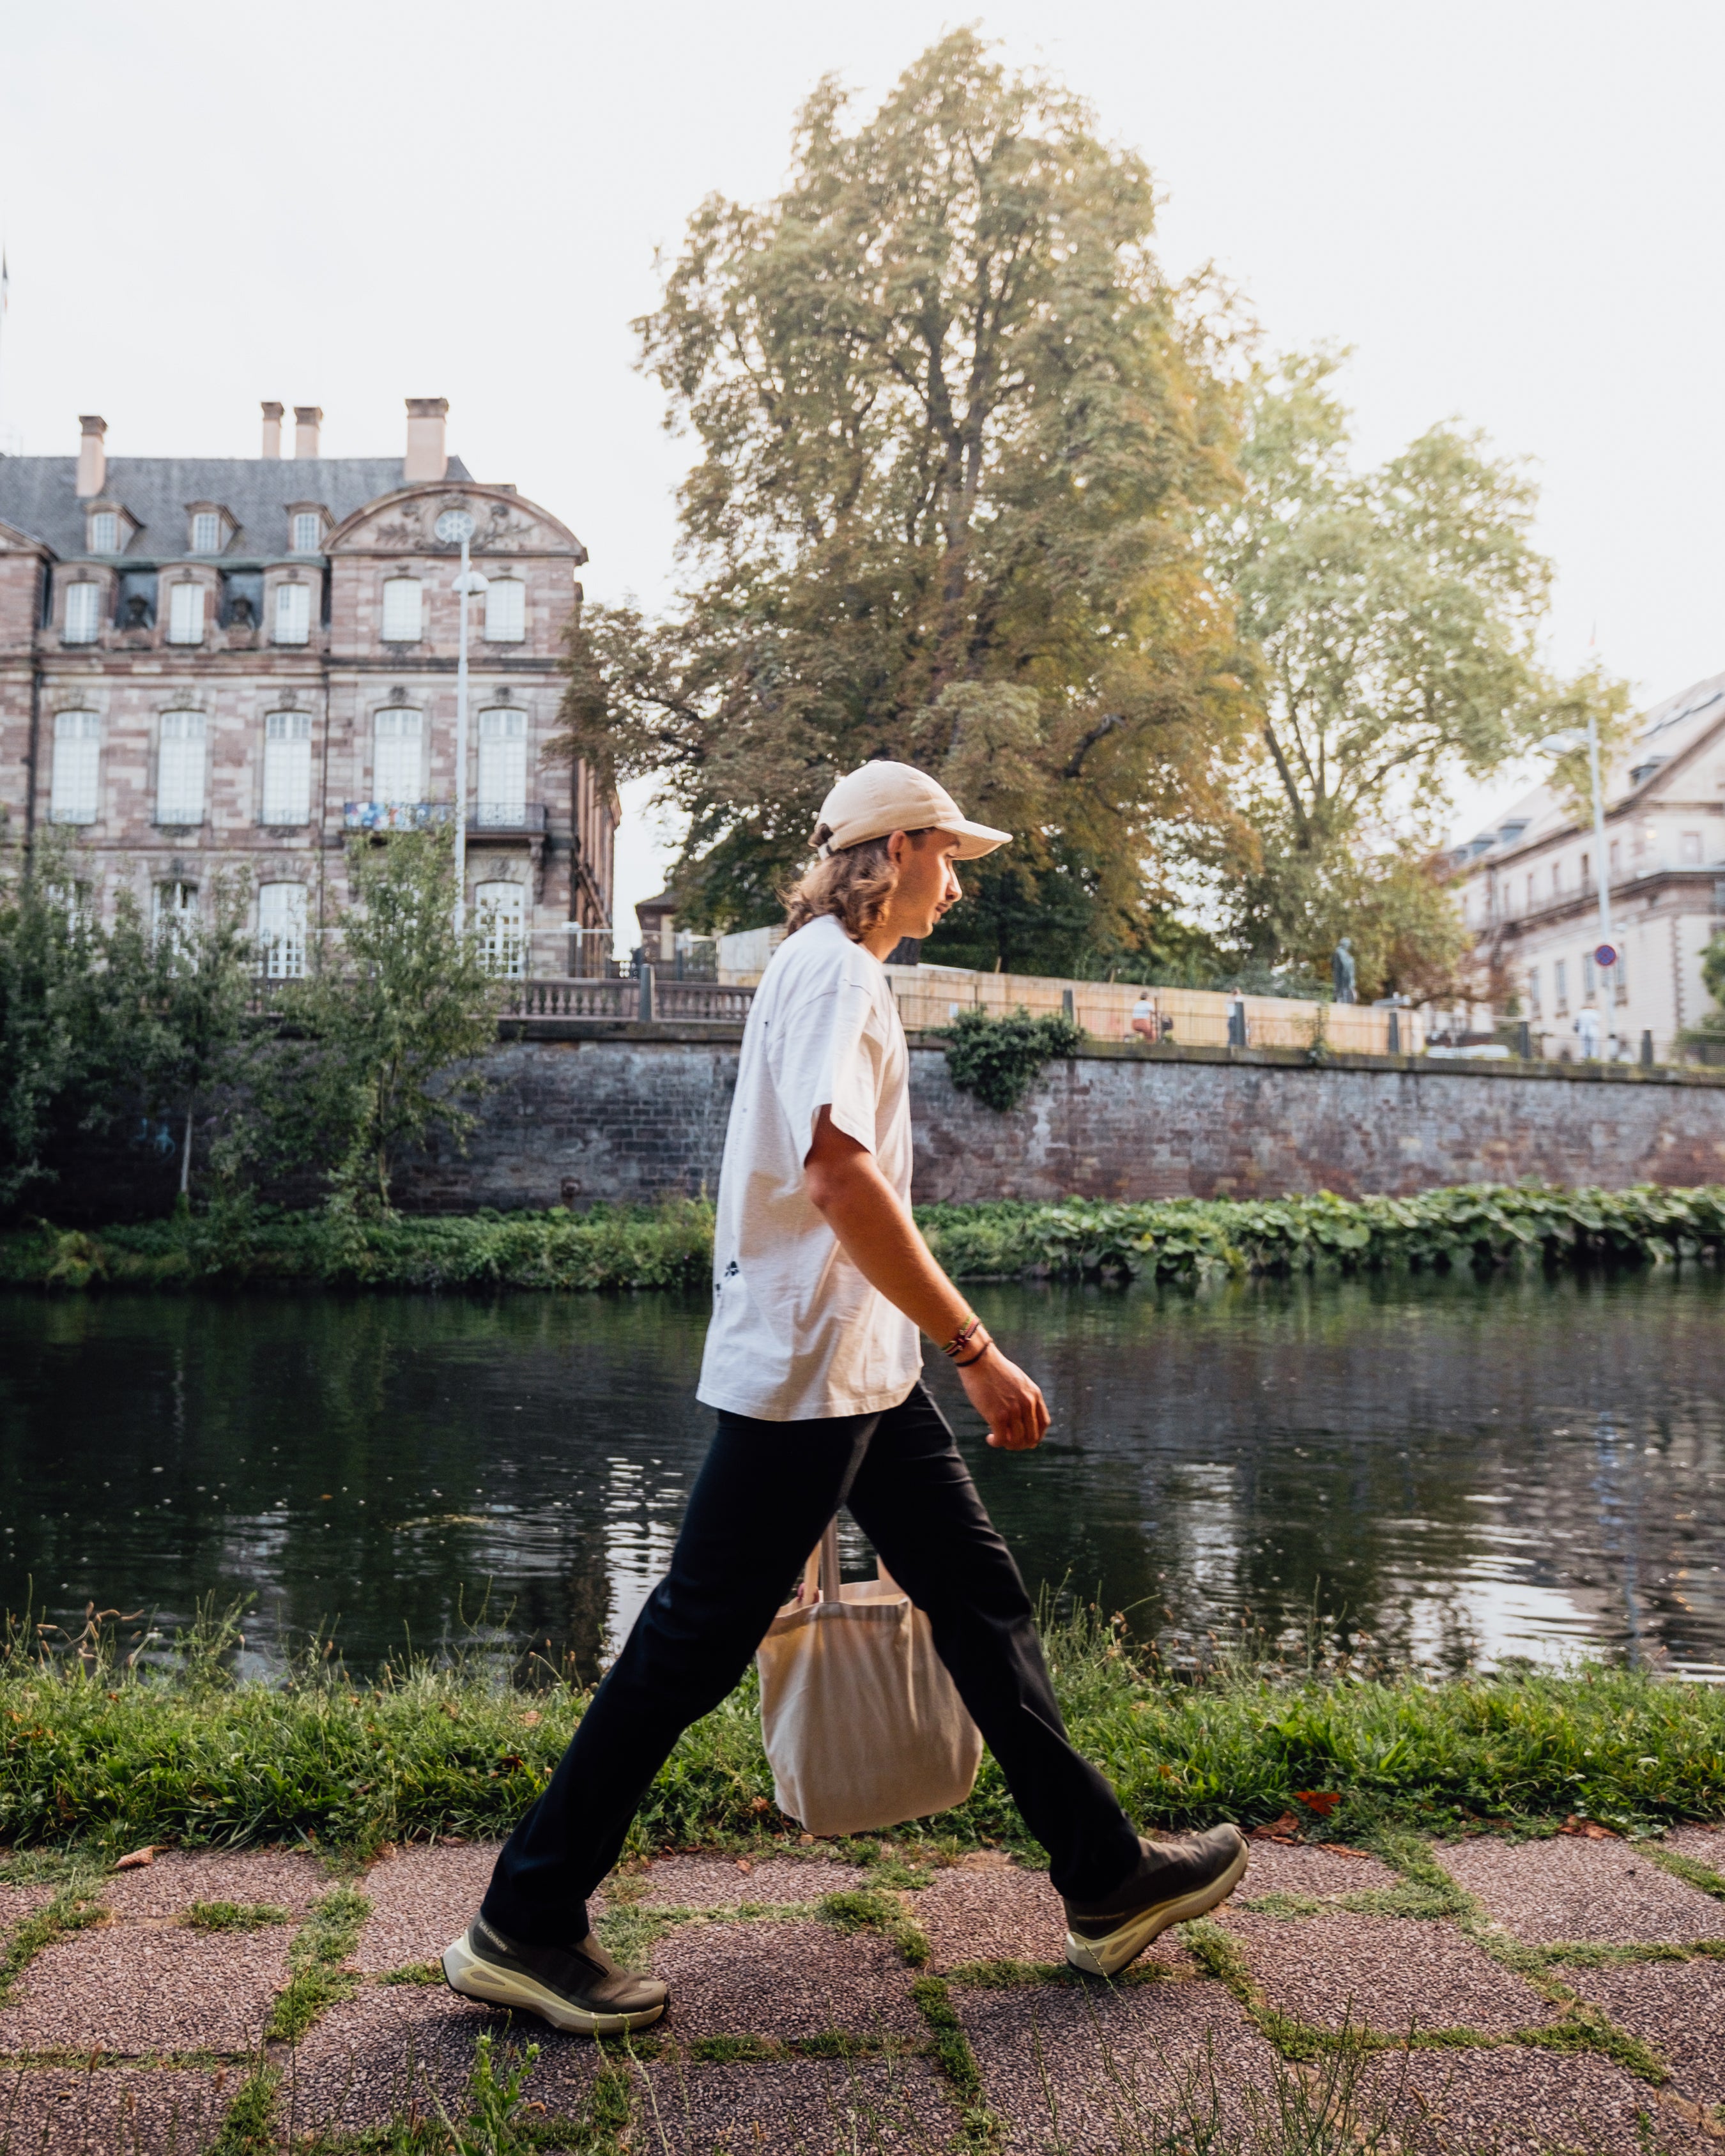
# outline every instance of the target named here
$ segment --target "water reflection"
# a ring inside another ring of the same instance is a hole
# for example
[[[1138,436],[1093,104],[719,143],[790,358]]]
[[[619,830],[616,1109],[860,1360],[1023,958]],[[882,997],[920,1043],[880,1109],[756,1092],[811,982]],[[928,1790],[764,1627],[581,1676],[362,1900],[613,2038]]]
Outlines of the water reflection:
[[[1725,1340],[1718,1277],[1670,1273],[1618,1281],[1234,1285],[1205,1294],[1004,1286],[980,1292],[978,1306],[1049,1390],[1056,1426],[1039,1455],[1005,1456],[983,1448],[949,1371],[932,1373],[1027,1576],[1122,1609],[1178,1651],[1247,1616],[1276,1633],[1327,1617],[1326,1632],[1442,1667],[1507,1655],[1610,1651],[1699,1673],[1725,1674]],[[30,1591],[63,1620],[93,1599],[184,1621],[199,1594],[253,1596],[249,1645],[267,1661],[330,1625],[357,1667],[399,1646],[441,1646],[475,1615],[591,1672],[664,1566],[710,1420],[691,1399],[705,1312],[674,1297],[455,1299],[286,1296],[0,1300],[0,1600],[17,1610]]]

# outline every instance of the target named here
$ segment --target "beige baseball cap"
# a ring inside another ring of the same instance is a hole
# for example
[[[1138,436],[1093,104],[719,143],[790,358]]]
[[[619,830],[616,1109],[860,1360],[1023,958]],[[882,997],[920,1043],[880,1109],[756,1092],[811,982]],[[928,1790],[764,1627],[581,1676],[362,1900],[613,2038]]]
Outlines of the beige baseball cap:
[[[932,828],[959,836],[958,859],[977,859],[1011,841],[1011,834],[965,819],[947,792],[924,772],[902,762],[877,758],[839,779],[825,798],[810,843],[824,857],[897,830],[918,831]]]

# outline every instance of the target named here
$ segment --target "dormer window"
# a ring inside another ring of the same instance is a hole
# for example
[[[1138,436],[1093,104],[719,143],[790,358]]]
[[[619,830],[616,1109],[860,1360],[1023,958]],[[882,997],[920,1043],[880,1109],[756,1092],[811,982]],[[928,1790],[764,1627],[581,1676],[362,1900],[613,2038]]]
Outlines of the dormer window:
[[[315,553],[321,551],[323,535],[323,519],[319,511],[295,511],[290,516],[290,551],[295,553]]]
[[[87,544],[89,552],[110,555],[120,552],[120,521],[117,513],[110,511],[97,512],[88,518]]]
[[[227,547],[238,528],[234,519],[218,504],[207,502],[187,504],[187,552],[195,555],[216,555]]]

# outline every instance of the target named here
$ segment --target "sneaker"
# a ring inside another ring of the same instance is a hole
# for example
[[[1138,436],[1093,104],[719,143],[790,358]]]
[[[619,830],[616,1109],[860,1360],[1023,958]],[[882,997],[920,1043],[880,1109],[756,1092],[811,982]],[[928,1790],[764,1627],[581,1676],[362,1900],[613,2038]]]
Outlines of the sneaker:
[[[655,2023],[665,2010],[668,1994],[665,1984],[620,1969],[591,1933],[574,1947],[539,1947],[513,1943],[477,1918],[444,1952],[441,1962],[448,1984],[462,1996],[487,2004],[533,2012],[562,2031],[598,2036],[619,2036]]]
[[[1233,1891],[1246,1871],[1249,1854],[1246,1840],[1237,1826],[1230,1823],[1158,1841],[1142,1838],[1139,1866],[1112,1895],[1096,1903],[1065,1902],[1067,1922],[1066,1960],[1073,1966],[1094,1976],[1113,1977],[1169,1926],[1198,1917],[1217,1906]]]

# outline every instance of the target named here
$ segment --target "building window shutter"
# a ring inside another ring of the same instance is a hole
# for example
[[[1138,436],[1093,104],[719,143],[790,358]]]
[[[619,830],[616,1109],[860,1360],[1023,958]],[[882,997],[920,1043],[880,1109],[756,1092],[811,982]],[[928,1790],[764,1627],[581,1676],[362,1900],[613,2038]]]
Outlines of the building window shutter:
[[[321,537],[321,519],[316,512],[295,513],[291,523],[291,551],[300,553],[314,553],[320,551]]]
[[[212,512],[198,512],[192,517],[191,552],[202,554],[214,553],[221,550],[221,519],[218,514]]]
[[[483,962],[491,973],[510,978],[521,978],[525,972],[525,893],[521,884],[495,882],[478,885],[475,895],[480,950]]]
[[[95,711],[64,711],[57,715],[54,724],[50,815],[53,822],[85,825],[97,821],[99,768],[101,721]]]
[[[421,583],[413,578],[395,578],[384,581],[382,639],[390,642],[415,641],[421,638]]]
[[[422,797],[422,747],[423,714],[417,710],[392,707],[379,711],[375,717],[373,796],[376,804],[387,807],[418,803]]]
[[[200,644],[203,639],[205,593],[203,584],[193,583],[177,583],[171,587],[169,642],[177,644]]]
[[[262,822],[267,825],[302,826],[311,819],[311,731],[309,713],[290,711],[266,714],[262,812]]]
[[[259,937],[260,968],[266,978],[277,979],[301,978],[305,973],[307,910],[305,889],[302,884],[281,882],[264,884],[259,891]]]
[[[67,588],[64,624],[64,642],[74,644],[89,644],[97,640],[100,622],[100,586],[92,581],[73,583]]]
[[[161,723],[157,822],[164,825],[195,825],[203,821],[206,721],[202,711],[172,711],[162,714]]]
[[[307,584],[284,583],[276,587],[274,641],[280,644],[302,644],[309,641],[311,588]]]
[[[521,641],[525,635],[525,585],[520,578],[506,577],[492,579],[487,586],[485,635],[488,641]]]
[[[477,824],[483,828],[520,829],[525,822],[526,807],[525,711],[502,706],[480,713]]]

